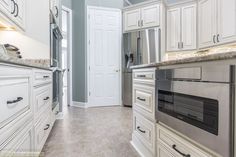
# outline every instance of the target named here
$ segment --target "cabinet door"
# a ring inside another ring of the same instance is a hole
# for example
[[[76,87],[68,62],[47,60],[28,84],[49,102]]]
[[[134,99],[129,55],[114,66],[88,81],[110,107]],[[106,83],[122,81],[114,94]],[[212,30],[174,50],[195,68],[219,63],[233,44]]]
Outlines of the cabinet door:
[[[5,13],[6,14],[10,14],[13,10],[14,6],[12,1],[10,0],[1,0],[0,3],[0,8],[1,12]]]
[[[218,0],[218,34],[217,39],[220,44],[236,41],[236,1],[234,0]]]
[[[179,50],[179,44],[181,40],[180,32],[181,30],[180,26],[181,28],[180,11],[181,11],[180,8],[176,8],[172,9],[169,9],[167,12],[167,51],[175,51]]]
[[[25,14],[26,9],[26,1],[24,0],[15,0],[15,2],[17,6],[16,12],[14,16],[15,17],[14,21],[23,29],[25,29],[25,24],[26,20],[25,22],[26,18],[25,19],[26,13]]]
[[[152,27],[159,26],[160,24],[160,6],[158,5],[154,5],[146,7],[145,7],[141,9],[142,21],[141,26],[142,24],[142,28]]]
[[[199,17],[198,23],[199,31],[199,48],[202,48],[209,47],[215,44],[216,40],[215,35],[217,34],[216,31],[216,23],[217,25],[216,18],[216,1],[214,0],[200,0],[199,3],[198,17]]]
[[[141,15],[140,13],[140,9],[134,9],[136,10],[125,11],[124,14],[124,31],[126,31],[138,29],[140,28],[140,22],[139,24]]]
[[[182,50],[187,50],[196,49],[196,31],[197,33],[196,26],[196,4],[193,4],[193,5],[182,7],[182,32],[181,30],[182,36],[181,35],[182,40]]]
[[[158,141],[157,148],[157,157],[177,157],[177,155],[167,148],[160,143]],[[174,154],[176,155],[173,155]]]

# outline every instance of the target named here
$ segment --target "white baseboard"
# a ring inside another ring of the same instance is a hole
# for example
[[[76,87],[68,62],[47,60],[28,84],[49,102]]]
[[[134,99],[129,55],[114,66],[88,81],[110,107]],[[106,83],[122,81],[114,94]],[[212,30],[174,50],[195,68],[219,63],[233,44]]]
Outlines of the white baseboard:
[[[87,103],[85,102],[79,102],[73,101],[72,105],[71,106],[75,107],[84,108],[88,108],[87,105]]]
[[[57,116],[56,114],[56,120],[63,120],[64,119],[64,115],[63,112],[60,112],[60,114],[59,112]]]

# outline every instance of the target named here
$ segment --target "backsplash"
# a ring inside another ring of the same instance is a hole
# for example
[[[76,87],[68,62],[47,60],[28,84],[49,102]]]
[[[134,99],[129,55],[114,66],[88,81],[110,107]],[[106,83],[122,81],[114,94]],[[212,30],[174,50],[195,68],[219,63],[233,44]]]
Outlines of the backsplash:
[[[0,44],[10,44],[15,46],[19,48],[23,59],[50,59],[50,47],[47,45],[32,38],[31,38],[23,33],[15,31],[2,31],[1,29],[0,34]]]
[[[231,52],[235,51],[236,53],[236,43],[234,43],[234,44],[218,46],[218,47],[211,48],[203,50],[197,51],[190,51],[174,52],[167,52],[165,55],[165,57],[163,61],[165,61],[181,59],[195,57],[204,56],[212,54],[224,53]]]

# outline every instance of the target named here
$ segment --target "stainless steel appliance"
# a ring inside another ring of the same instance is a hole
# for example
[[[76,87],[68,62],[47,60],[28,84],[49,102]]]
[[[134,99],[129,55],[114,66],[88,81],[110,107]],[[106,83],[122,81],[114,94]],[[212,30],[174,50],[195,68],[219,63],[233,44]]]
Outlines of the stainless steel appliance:
[[[233,157],[233,136],[234,109],[235,87],[235,66],[221,65],[206,65],[206,66],[186,68],[166,69],[157,71],[156,106],[156,120],[180,132],[197,142],[218,153],[224,157]]]
[[[59,27],[55,21],[54,16],[51,14],[50,35],[50,43],[51,51],[50,49],[51,66],[53,70],[53,100],[52,109],[54,109],[59,102],[60,100],[59,101],[62,91],[61,93],[62,80],[62,76],[60,68],[61,57],[60,48],[62,37],[61,31]]]
[[[158,28],[150,28],[152,29],[147,29],[143,30],[124,34],[123,39],[124,43],[123,45],[124,49],[123,60],[123,84],[122,92],[123,104],[126,106],[132,106],[132,71],[129,66],[144,64],[154,63],[159,61],[160,51],[160,29]]]

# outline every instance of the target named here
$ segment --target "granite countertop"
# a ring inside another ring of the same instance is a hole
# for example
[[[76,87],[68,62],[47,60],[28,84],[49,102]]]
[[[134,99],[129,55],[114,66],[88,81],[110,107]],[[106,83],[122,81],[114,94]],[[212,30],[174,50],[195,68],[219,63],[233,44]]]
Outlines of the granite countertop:
[[[0,57],[0,63],[12,64],[16,65],[29,67],[41,69],[46,70],[51,70],[50,67],[50,60],[38,59],[22,59],[6,58]]]
[[[181,64],[192,63],[201,62],[212,61],[223,60],[232,59],[236,58],[236,51],[232,51],[230,52],[223,53],[209,54],[198,54],[198,56],[190,57],[186,58],[182,58],[171,60],[162,61],[158,63],[153,63],[140,65],[132,66],[131,69],[145,68],[152,67],[166,66],[170,65]]]

